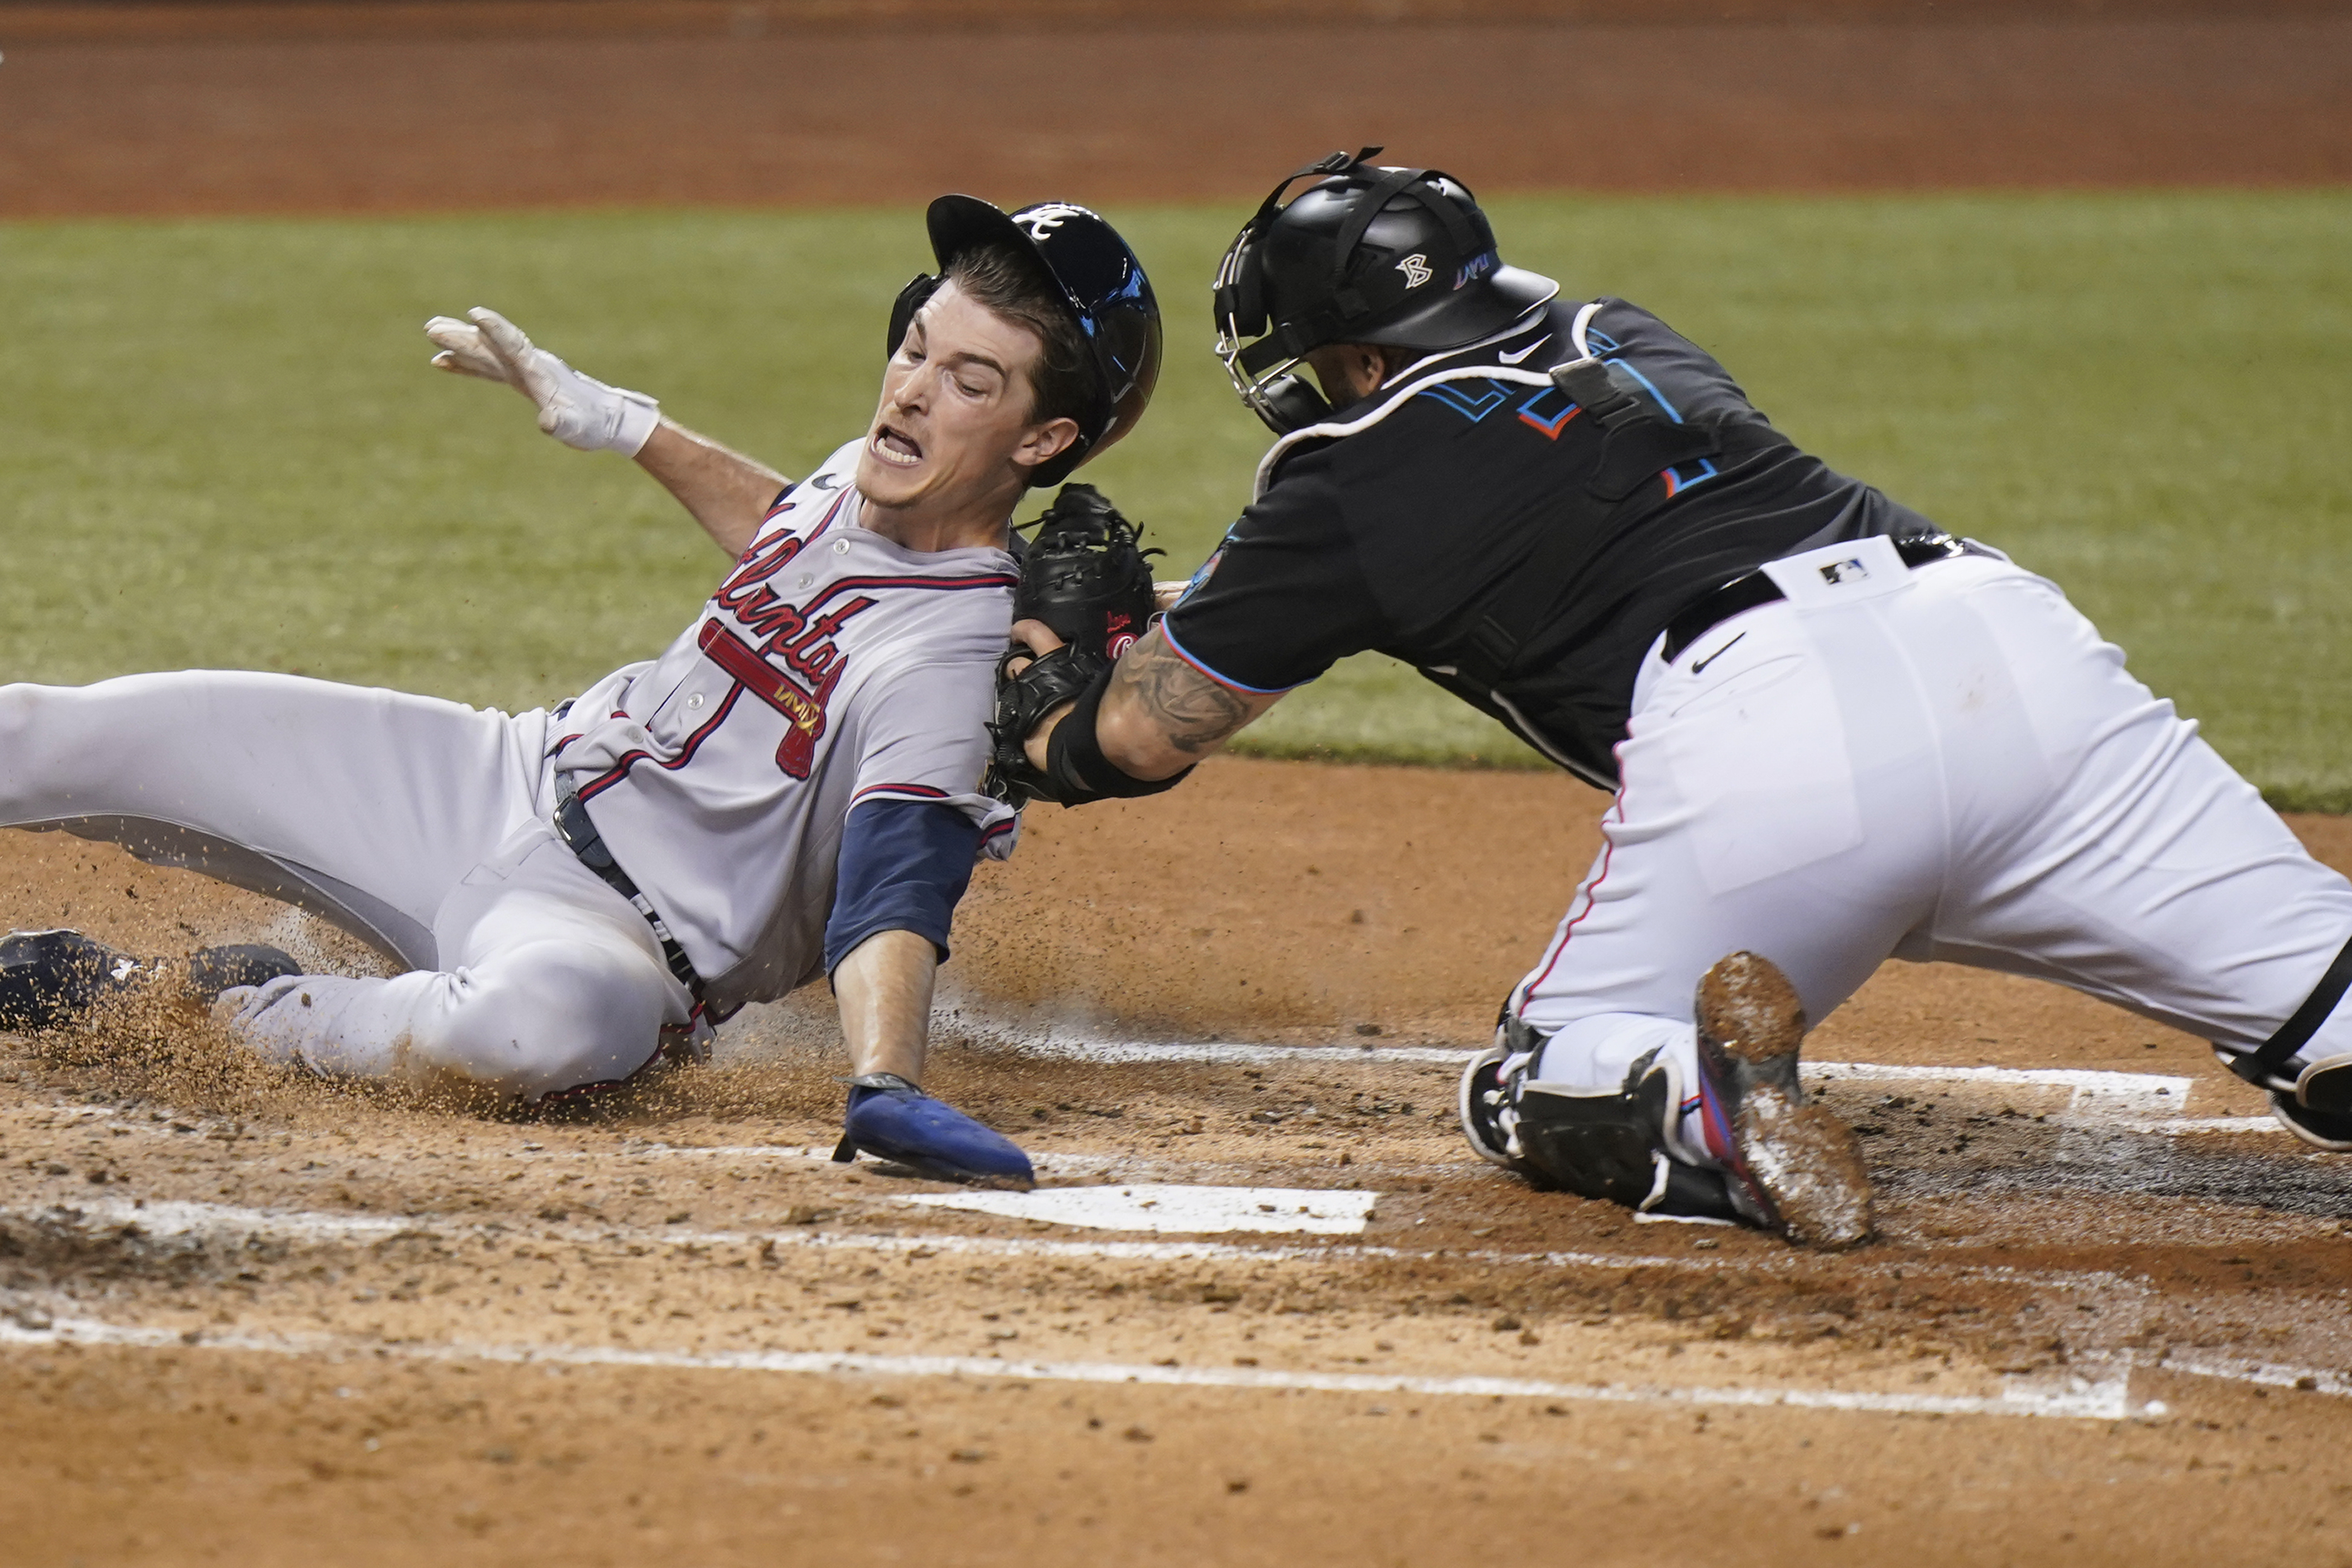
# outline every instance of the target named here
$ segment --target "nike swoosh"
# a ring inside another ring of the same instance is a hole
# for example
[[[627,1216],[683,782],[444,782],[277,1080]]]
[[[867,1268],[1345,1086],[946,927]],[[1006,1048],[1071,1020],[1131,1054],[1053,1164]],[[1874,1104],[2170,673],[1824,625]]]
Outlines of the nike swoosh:
[[[1695,675],[1702,674],[1706,667],[1717,660],[1739,641],[1743,640],[1746,633],[1742,632],[1713,653],[1702,660],[1695,662],[1691,668],[1691,673]]]
[[[812,487],[820,491],[826,491],[837,487],[842,482],[842,476],[836,474],[827,473],[819,475],[809,481]]]
[[[1497,360],[1505,365],[1517,365],[1550,340],[1549,333],[1526,348],[1514,353],[1497,353]]]

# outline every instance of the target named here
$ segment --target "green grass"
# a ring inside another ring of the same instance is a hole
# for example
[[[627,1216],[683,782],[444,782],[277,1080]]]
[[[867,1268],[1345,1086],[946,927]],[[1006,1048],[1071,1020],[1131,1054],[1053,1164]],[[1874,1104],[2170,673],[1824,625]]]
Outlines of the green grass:
[[[625,462],[570,453],[537,435],[520,399],[426,370],[424,317],[492,303],[593,374],[656,392],[675,416],[794,471],[858,432],[871,409],[887,299],[927,259],[914,212],[623,214],[396,220],[0,225],[0,397],[6,570],[0,574],[0,678],[77,682],[134,669],[196,665],[289,669],[511,706],[548,699],[663,644],[695,610],[719,564],[693,525]],[[2283,804],[2352,809],[2352,193],[1839,199],[1519,199],[1494,204],[1507,256],[1560,277],[1571,292],[1635,298],[1720,354],[1780,426],[1831,463],[2054,576],[2236,764]],[[1189,570],[1239,509],[1265,435],[1233,400],[1207,350],[1205,282],[1238,209],[1114,211],[1153,271],[1171,317],[1170,361],[1152,418],[1090,472]],[[1497,729],[1387,660],[1362,658],[1280,706],[1247,739],[1261,752],[1513,766],[1530,758]]]

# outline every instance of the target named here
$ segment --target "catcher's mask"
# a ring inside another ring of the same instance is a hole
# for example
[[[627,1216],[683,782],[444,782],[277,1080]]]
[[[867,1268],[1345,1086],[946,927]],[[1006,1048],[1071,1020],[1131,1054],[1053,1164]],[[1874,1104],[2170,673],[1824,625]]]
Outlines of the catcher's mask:
[[[1277,434],[1288,434],[1328,416],[1331,405],[1296,369],[1307,352],[1330,343],[1358,343],[1433,350],[1461,347],[1496,332],[1558,292],[1550,279],[1501,264],[1490,225],[1467,188],[1441,171],[1371,165],[1381,148],[1368,147],[1353,156],[1339,151],[1293,172],[1276,186],[1228,249],[1213,285],[1218,353],[1244,402]],[[1313,177],[1318,182],[1286,206],[1281,200],[1292,183]]]
[[[971,195],[948,194],[930,203],[926,224],[940,272],[919,275],[901,290],[891,310],[887,352],[895,356],[916,314],[940,287],[958,255],[986,243],[1003,242],[1035,257],[1086,338],[1095,368],[1096,402],[1071,446],[1031,473],[1032,487],[1051,486],[1132,429],[1148,405],[1160,370],[1161,329],[1155,295],[1140,263],[1116,230],[1092,211],[1066,203],[1036,204],[1008,214]]]

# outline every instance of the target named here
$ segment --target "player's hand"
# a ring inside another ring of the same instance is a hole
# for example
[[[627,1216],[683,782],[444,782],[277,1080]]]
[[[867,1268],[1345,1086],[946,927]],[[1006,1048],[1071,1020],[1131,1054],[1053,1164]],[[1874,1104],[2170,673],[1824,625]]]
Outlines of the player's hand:
[[[1192,584],[1189,580],[1156,580],[1152,587],[1155,612],[1164,614],[1172,609]]]
[[[1066,702],[1050,710],[1024,739],[1024,753],[1031,766],[1043,772],[1046,766],[1046,745],[1055,727],[1076,705]],[[1013,640],[1040,656],[1064,646],[1064,641],[1042,621],[1028,619],[1015,622],[1011,628]],[[1007,673],[1015,677],[1029,666],[1030,660],[1015,658],[1006,662]]]
[[[478,307],[470,310],[467,322],[442,316],[430,319],[424,330],[438,350],[431,363],[449,372],[506,382],[538,407],[540,429],[575,449],[635,455],[659,426],[658,402],[640,392],[613,387],[572,369],[563,360],[536,346],[515,326],[495,311]]]

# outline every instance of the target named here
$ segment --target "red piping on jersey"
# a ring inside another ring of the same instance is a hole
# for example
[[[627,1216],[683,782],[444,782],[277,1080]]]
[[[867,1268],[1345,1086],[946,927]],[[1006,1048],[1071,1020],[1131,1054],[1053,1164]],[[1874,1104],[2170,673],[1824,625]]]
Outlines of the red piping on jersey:
[[[1016,586],[1019,580],[1016,575],[992,574],[983,576],[947,578],[916,577],[877,577],[844,579],[830,584],[806,603],[797,607],[803,615],[810,614],[841,591],[874,588],[894,588],[957,591],[977,588]]]
[[[892,791],[917,796],[928,800],[944,800],[950,799],[950,791],[929,786],[908,783],[883,783],[866,787],[854,794],[851,804],[854,805],[869,795],[884,791]]]
[[[814,529],[805,537],[812,543],[835,522],[842,508],[854,490],[854,485],[845,481],[845,486],[837,496]]]
[[[1011,831],[1018,825],[1018,817],[1005,820],[983,831],[981,841],[983,843]]]
[[[727,718],[743,688],[739,685],[734,687],[704,724],[690,735],[675,758],[658,762],[657,766],[667,770],[676,770],[687,765],[698,751],[700,744]],[[656,754],[649,750],[640,748],[624,754],[607,772],[579,789],[578,794],[584,801],[619,780],[636,761],[653,758]]]
[[[1543,968],[1533,980],[1528,982],[1520,994],[1519,1008],[1523,1011],[1534,994],[1549,977],[1566,950],[1575,930],[1597,905],[1597,894],[1605,881],[1613,862],[1615,840],[1610,839],[1604,851],[1601,872],[1585,890],[1586,907],[1567,924]],[[1619,826],[1623,826],[1622,810],[1624,789],[1622,785],[1613,799],[1612,810],[1617,815]],[[1604,815],[1603,826],[1605,835],[1606,819]]]

